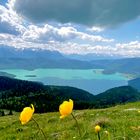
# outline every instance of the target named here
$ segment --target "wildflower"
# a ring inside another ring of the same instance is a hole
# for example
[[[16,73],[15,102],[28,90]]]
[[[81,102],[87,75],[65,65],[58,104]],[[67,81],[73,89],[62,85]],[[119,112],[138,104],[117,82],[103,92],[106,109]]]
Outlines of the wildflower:
[[[22,125],[23,125],[29,122],[32,117],[33,114],[35,110],[33,104],[31,104],[31,107],[25,107],[21,113],[20,116],[19,120],[20,119]]]
[[[95,132],[98,133],[100,132],[101,128],[99,125],[96,125],[95,128]]]
[[[39,130],[43,135],[45,140],[47,139],[44,132],[40,127],[37,121],[32,117],[34,112],[35,110],[33,104],[31,104],[31,107],[25,107],[21,113],[20,116],[19,120],[20,119],[22,125],[23,125],[30,121],[31,119],[32,118],[32,119],[36,124]]]
[[[137,112],[140,113],[140,110]]]
[[[60,117],[61,119],[71,114],[73,109],[73,102],[70,98],[69,101],[64,101],[59,107],[59,111],[61,115]]]
[[[97,134],[98,140],[100,140],[100,133],[99,133],[101,129],[102,128],[98,125],[95,126],[95,131]]]
[[[72,112],[73,110],[73,100],[69,99],[69,101],[64,101],[59,107],[59,111],[61,115],[60,118],[61,119],[71,114],[76,123],[77,127],[77,128],[79,132],[80,138],[82,136],[81,133],[79,125],[77,120],[73,114]]]

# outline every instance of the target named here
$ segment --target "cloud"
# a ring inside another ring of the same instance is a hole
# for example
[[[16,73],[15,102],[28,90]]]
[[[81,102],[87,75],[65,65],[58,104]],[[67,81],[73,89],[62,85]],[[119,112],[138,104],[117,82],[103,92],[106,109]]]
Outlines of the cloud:
[[[87,31],[94,32],[92,33],[97,32],[97,33],[100,32],[105,31],[103,30],[105,29],[100,27],[94,26],[90,28],[87,28]]]
[[[22,26],[21,18],[17,15],[15,11],[13,11],[11,7],[9,6],[11,5],[7,5],[7,7],[5,7],[1,5],[0,6],[0,33],[5,33],[17,35],[18,34],[21,32],[24,32],[22,31],[26,29],[24,28],[26,27]]]
[[[92,26],[110,27],[118,25],[137,18],[140,16],[140,10],[139,6],[140,4],[140,0],[88,0],[37,0],[36,2],[33,0],[11,0],[11,4],[14,9],[21,15],[31,21],[39,23],[47,21],[57,21],[63,23],[69,23],[67,22],[82,24]]]
[[[35,25],[30,25],[23,34],[23,38],[26,40],[30,40],[31,42],[31,40],[37,42],[41,42],[56,41],[62,42],[69,41],[76,39],[87,41],[96,42],[111,42],[115,41],[112,39],[108,39],[98,35],[95,35],[89,34],[79,31],[75,28],[71,26],[63,27],[59,27],[61,28],[55,27],[47,24],[42,27],[39,27]]]
[[[39,43],[25,40],[19,36],[7,34],[0,34],[0,45],[12,46],[13,47],[20,49],[28,48],[33,49],[45,49],[53,51],[57,51],[61,53],[68,54],[89,54],[89,53],[92,54],[100,55],[113,56],[132,57],[139,57],[140,55],[140,42],[138,41],[133,41],[126,43],[121,43],[123,44],[118,43],[113,45],[98,45],[86,44],[82,44],[71,42],[50,41],[43,43]]]
[[[46,45],[39,43],[40,44],[28,41],[26,41],[19,36],[8,34],[0,34],[0,45],[10,46],[15,48],[22,49],[27,48],[34,49],[35,48],[40,49],[38,48],[43,49],[47,49],[46,46]]]
[[[140,41],[130,41],[126,43],[119,43],[118,44],[119,40],[115,40],[111,38],[106,37],[104,32],[100,34],[105,28],[107,33],[107,28],[104,26],[109,26],[109,27],[120,24],[127,21],[137,17],[139,12],[139,8],[138,10],[135,3],[132,5],[131,10],[128,18],[123,15],[126,11],[126,6],[129,10],[129,0],[124,0],[120,3],[126,3],[122,9],[123,13],[120,13],[121,16],[110,15],[113,14],[117,14],[122,6],[121,4],[116,11],[112,11],[116,8],[112,7],[114,2],[119,4],[120,0],[107,0],[109,1],[102,0],[102,4],[99,0],[97,4],[97,0],[75,0],[67,1],[68,3],[67,5],[64,0],[37,0],[35,3],[31,0],[24,0],[26,1],[18,0],[11,0],[4,6],[0,5],[0,44],[15,47],[21,49],[25,48],[40,49],[45,49],[58,51],[65,54],[86,54],[90,53],[102,55],[131,57],[135,57],[140,55]],[[90,17],[86,17],[86,16],[79,13],[79,10],[85,14],[89,14],[89,13],[85,13],[87,7],[90,5],[95,8],[91,9],[89,8],[90,14]],[[79,23],[87,25],[95,24],[91,28],[89,27],[71,23],[61,24],[68,21]],[[24,17],[31,19],[29,20],[39,22],[44,22],[43,24],[38,24],[31,22],[25,21]],[[52,6],[55,7],[54,3],[58,2],[58,8],[63,8],[59,10],[57,9],[52,9],[48,8]],[[62,21],[62,23],[54,22],[50,22],[50,24],[45,24],[47,23],[43,21],[51,20],[55,20]],[[109,10],[108,8],[105,13],[108,11],[108,15],[104,14],[104,7],[106,3],[106,7],[110,6]],[[50,17],[46,16],[49,9],[51,13],[54,10],[54,17],[50,12]],[[91,13],[100,10],[94,16]],[[76,9],[71,12],[71,8],[76,6]],[[35,13],[31,13],[31,10],[34,10],[35,7]],[[69,11],[71,15],[67,14],[67,8]],[[140,1],[135,0],[138,6],[139,2]],[[76,14],[80,14],[79,19],[76,18],[78,17]],[[80,1],[81,3],[79,6],[74,4],[78,4]],[[82,2],[84,8],[81,10]],[[23,17],[20,17],[17,13],[22,15]],[[29,8],[26,4],[30,4]],[[50,6],[46,5],[47,4],[51,4]],[[17,14],[14,10],[15,7]],[[61,5],[63,2],[65,5]],[[17,5],[21,3],[23,5]],[[39,6],[41,8],[38,10]],[[41,16],[38,15],[39,12]],[[58,13],[55,11],[58,10]],[[61,16],[58,15],[61,13]],[[120,21],[120,17],[122,18]]]
[[[98,45],[84,44],[78,45],[80,44],[74,43],[69,42],[64,44],[60,43],[52,42],[50,49],[51,49],[52,46],[53,50],[56,50],[62,53],[67,54],[94,54],[110,56],[114,56],[129,57],[139,57],[140,55],[140,42],[138,41],[133,41],[123,44],[114,44],[114,46],[108,45]]]

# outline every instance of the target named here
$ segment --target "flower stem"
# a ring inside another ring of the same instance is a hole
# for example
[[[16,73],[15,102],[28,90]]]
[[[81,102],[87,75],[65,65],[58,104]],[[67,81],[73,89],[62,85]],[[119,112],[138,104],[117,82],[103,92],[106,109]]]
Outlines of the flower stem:
[[[73,114],[71,113],[72,116],[76,123],[79,133],[80,137],[82,137],[79,125],[77,120]]]
[[[40,130],[43,135],[45,140],[47,140],[47,139],[44,132],[40,127],[37,121],[33,118],[32,119],[36,124],[39,130],[39,132]]]
[[[100,140],[100,133],[98,131],[98,140]]]

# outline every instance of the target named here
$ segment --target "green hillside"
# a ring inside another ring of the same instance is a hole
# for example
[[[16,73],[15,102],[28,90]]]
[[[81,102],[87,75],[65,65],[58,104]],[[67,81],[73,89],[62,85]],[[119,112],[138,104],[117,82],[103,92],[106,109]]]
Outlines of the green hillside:
[[[113,140],[139,140],[140,136],[140,113],[138,113],[138,110],[140,110],[140,102],[135,102],[137,103],[130,103],[125,105],[112,107],[113,108],[95,110],[95,109],[90,110],[74,111],[73,112],[73,113],[78,121],[82,134],[82,140],[96,140],[98,135],[94,132],[94,128],[96,124],[100,124],[101,126],[101,130],[100,134],[101,136],[101,140],[108,140],[108,139],[104,131],[108,131],[110,134],[110,139]],[[71,140],[75,139],[76,140],[80,140],[75,122],[72,118],[72,116],[68,116],[64,119],[60,121],[59,116],[60,116],[58,112],[53,112],[55,113],[35,114],[33,115],[34,119],[38,122],[40,126],[43,130],[47,138],[47,140]],[[3,140],[43,140],[43,137],[41,133],[38,133],[38,130],[36,125],[33,120],[32,120],[25,125],[21,125],[19,121],[19,113],[14,113],[14,115],[10,116],[8,116],[0,117],[0,139]]]
[[[80,109],[91,108],[93,105],[92,100],[93,102],[94,97],[95,96],[83,90],[76,88],[70,87],[64,86],[66,87],[60,86],[46,86],[41,83],[29,81],[21,80],[5,77],[0,76],[0,108],[13,110],[17,111],[21,111],[23,107],[27,106],[32,103],[34,104],[36,108],[36,112],[40,112],[39,113],[56,111],[58,109],[58,105],[64,100],[71,98],[71,99],[75,100],[75,109]]]
[[[97,95],[96,94],[95,101],[96,103],[95,104],[99,106],[97,107],[106,107],[115,105],[124,103],[131,102],[139,101],[140,99],[140,94],[137,90],[130,86],[122,86],[120,87],[116,87],[108,90],[104,92]]]
[[[135,89],[129,86],[125,86],[113,88],[106,91],[95,96],[86,91],[77,88],[65,86],[58,86],[44,85],[41,83],[29,81],[15,79],[1,76],[0,79],[0,108],[3,109],[13,110],[19,112],[21,111],[23,107],[30,105],[32,103],[35,105],[37,114],[38,113],[50,112],[57,111],[58,109],[58,105],[64,100],[73,99],[75,102],[75,109],[79,109],[78,110],[82,109],[101,108],[110,107],[119,104],[123,104],[125,103],[139,101],[140,99],[140,92]]]
[[[128,83],[129,85],[135,88],[139,91],[140,91],[140,78],[134,78],[136,79],[129,80]]]

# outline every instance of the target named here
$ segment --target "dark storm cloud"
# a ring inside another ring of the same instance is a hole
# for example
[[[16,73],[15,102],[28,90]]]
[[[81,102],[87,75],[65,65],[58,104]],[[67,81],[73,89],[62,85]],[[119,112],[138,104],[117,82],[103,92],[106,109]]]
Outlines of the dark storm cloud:
[[[102,26],[106,26],[110,27],[111,26],[115,26],[134,19],[140,16],[140,0],[16,0],[15,3],[14,7],[16,11],[24,17],[25,17],[34,22],[35,22],[39,23],[49,21],[56,21],[64,23],[70,22],[87,25],[91,26],[95,25]]]

